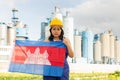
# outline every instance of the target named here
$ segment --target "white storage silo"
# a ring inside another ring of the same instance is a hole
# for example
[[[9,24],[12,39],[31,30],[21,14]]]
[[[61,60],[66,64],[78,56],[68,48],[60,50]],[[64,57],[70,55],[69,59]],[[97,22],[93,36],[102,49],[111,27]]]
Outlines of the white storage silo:
[[[115,57],[115,36],[114,35],[110,35],[110,56],[111,62],[113,62]]]
[[[7,25],[6,24],[1,22],[0,25],[0,45],[7,45]]]
[[[109,30],[108,32],[110,36],[110,62],[111,64],[114,63],[115,59],[115,37],[112,31],[113,30]]]
[[[120,42],[117,38],[115,41],[115,58],[116,62],[120,64]]]
[[[13,44],[16,39],[16,28],[14,27],[8,27],[8,42],[7,40],[8,44],[9,45],[13,45]]]
[[[74,50],[75,56],[74,56],[76,60],[76,62],[80,62],[81,54],[81,36],[77,35],[75,35],[74,38]]]
[[[101,43],[98,39],[94,44],[94,59],[95,63],[101,63],[102,62],[101,53]]]
[[[110,38],[109,33],[105,32],[106,33],[101,34],[101,41],[102,47],[101,45],[102,49],[101,47],[102,50],[101,55],[102,55],[103,63],[108,63],[110,56]]]
[[[72,49],[74,49],[74,31],[73,24],[74,26],[73,22],[73,18],[71,16],[70,18],[69,12],[66,12],[66,16],[63,17],[63,24],[64,28],[63,26],[64,30],[64,36],[68,38],[69,39],[71,43]]]

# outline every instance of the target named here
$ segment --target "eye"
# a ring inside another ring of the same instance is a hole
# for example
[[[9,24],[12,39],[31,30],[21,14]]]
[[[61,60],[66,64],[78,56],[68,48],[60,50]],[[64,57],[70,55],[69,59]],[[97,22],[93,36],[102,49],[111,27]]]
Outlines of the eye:
[[[61,28],[56,29],[59,31],[60,29]]]
[[[53,28],[53,30],[56,30],[56,28]]]

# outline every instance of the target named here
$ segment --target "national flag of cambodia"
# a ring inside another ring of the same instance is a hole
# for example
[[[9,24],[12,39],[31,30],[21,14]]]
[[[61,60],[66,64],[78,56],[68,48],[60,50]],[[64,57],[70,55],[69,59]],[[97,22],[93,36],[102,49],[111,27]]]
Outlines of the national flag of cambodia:
[[[38,74],[46,76],[62,76],[62,75],[64,64],[66,49],[66,47],[62,41],[48,42],[36,41],[20,40],[16,40],[14,50],[11,58],[11,62],[9,67],[9,71],[12,72],[31,73],[29,74]]]

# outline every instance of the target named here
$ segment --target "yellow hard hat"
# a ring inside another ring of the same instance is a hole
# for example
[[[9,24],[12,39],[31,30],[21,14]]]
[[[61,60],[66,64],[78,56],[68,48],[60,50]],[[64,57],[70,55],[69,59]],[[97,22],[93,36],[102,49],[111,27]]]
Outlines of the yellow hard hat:
[[[60,19],[56,18],[55,18],[53,19],[52,19],[50,23],[50,27],[55,26],[63,27],[62,21]]]

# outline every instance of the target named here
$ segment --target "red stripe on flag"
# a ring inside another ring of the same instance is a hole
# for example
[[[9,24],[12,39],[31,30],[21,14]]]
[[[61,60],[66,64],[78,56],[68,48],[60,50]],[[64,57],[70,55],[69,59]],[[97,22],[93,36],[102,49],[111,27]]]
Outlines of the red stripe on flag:
[[[46,46],[15,46],[14,51],[12,58],[12,62],[24,64],[37,64],[46,65],[59,66],[63,67],[64,64],[65,54],[66,49],[64,48],[52,47],[51,45],[50,47]]]

